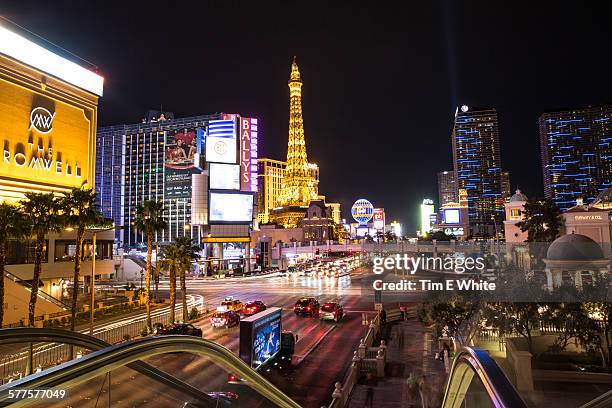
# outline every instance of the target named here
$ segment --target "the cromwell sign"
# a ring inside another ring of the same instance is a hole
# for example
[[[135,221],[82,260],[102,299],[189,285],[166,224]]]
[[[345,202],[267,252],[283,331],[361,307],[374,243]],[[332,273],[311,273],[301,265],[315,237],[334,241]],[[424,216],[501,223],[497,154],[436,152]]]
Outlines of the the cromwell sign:
[[[60,161],[56,159],[62,156],[61,152],[53,150],[50,139],[46,141],[35,134],[38,133],[45,135],[51,133],[53,121],[55,117],[55,111],[53,114],[47,109],[40,107],[35,107],[30,114],[30,125],[29,130],[33,132],[28,143],[17,143],[10,149],[4,148],[3,153],[3,163],[10,166],[48,172],[52,172],[58,175],[81,177],[81,170],[76,159],[73,163]]]

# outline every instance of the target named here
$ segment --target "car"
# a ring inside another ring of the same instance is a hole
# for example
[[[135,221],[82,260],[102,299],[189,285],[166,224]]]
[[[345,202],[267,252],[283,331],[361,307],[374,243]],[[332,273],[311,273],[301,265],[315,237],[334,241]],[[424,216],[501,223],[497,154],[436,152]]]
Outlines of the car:
[[[294,313],[299,316],[300,315],[307,315],[313,317],[318,316],[320,306],[318,300],[312,297],[303,297],[298,300],[295,304],[293,308]]]
[[[220,304],[223,306],[229,311],[237,312],[238,313],[242,311],[243,307],[243,306],[242,302],[230,296],[229,297],[225,297],[223,302]]]
[[[224,327],[228,328],[240,323],[240,316],[235,312],[228,310],[217,310],[211,317],[211,324],[213,328]]]
[[[203,333],[201,329],[196,327],[191,324],[181,323],[176,323],[174,324],[158,326],[156,330],[156,335],[186,335],[198,337],[202,337]]]
[[[320,309],[319,315],[321,320],[332,320],[336,322],[342,319],[344,315],[343,308],[339,303],[333,302],[329,302],[322,305]]]
[[[250,316],[260,312],[266,310],[267,306],[261,301],[253,301],[245,304],[243,308],[243,314],[246,316]]]

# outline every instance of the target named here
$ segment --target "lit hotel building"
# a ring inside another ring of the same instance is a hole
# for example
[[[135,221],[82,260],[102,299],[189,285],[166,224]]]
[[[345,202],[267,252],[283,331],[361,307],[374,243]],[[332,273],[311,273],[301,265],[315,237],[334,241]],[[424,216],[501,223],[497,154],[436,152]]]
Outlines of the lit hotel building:
[[[244,204],[245,193],[253,199],[253,193],[257,191],[257,120],[224,113],[181,118],[174,118],[172,114],[151,111],[141,123],[105,127],[98,129],[97,180],[96,189],[104,215],[113,218],[118,226],[123,227],[116,234],[121,247],[132,248],[145,242],[145,238],[142,233],[134,229],[133,222],[137,207],[147,200],[163,201],[168,228],[157,235],[155,241],[168,242],[179,236],[188,236],[199,241],[206,237],[214,238],[211,229],[219,233],[222,228],[211,225],[242,226],[230,233],[224,232],[228,242],[235,238],[242,242],[248,240],[254,206],[251,202],[250,215],[244,215],[240,220],[224,219],[224,215],[215,213],[222,208],[209,208],[220,200],[227,206]]]
[[[497,111],[493,108],[479,108],[463,105],[456,110],[452,136],[452,141],[454,168],[457,179],[457,188],[466,190],[469,213],[469,221],[473,235],[493,235],[496,230],[495,226],[500,224],[503,218],[502,183],[502,176]]]
[[[441,206],[453,202],[457,202],[457,189],[456,174],[452,169],[451,171],[442,171],[437,173],[438,182],[439,204]]]
[[[545,196],[551,199],[561,208],[565,210],[575,205],[577,199],[582,198],[586,203],[595,200],[599,193],[612,185],[612,105],[601,106],[545,113],[539,119],[541,151]]]
[[[272,209],[280,206],[279,202],[282,186],[282,181],[285,174],[286,162],[267,158],[260,158],[258,161],[258,183],[259,187],[258,200],[258,221],[263,224],[269,223],[269,214]],[[315,164],[309,162],[308,166],[311,176],[318,185],[319,179],[319,167]],[[338,208],[334,209],[334,219],[339,219],[339,204],[336,204]]]
[[[46,44],[44,48],[29,39],[30,35],[3,23],[0,26],[0,133],[3,139],[3,159],[0,168],[0,201],[14,201],[22,200],[25,192],[49,193],[59,194],[81,187],[90,188],[94,186],[95,162],[94,158],[98,100],[103,94],[103,77],[52,51],[53,47]],[[76,231],[46,234],[43,250],[42,268],[39,282],[33,282],[34,239],[9,240],[4,277],[5,290],[4,324],[14,324],[27,319],[31,284],[40,285],[34,319],[41,323],[45,315],[67,312],[67,306],[62,302],[68,294],[66,289],[73,276]],[[97,233],[96,278],[101,279],[112,278],[115,271],[113,257],[113,231]],[[91,274],[92,235],[86,232],[81,275],[86,281]]]

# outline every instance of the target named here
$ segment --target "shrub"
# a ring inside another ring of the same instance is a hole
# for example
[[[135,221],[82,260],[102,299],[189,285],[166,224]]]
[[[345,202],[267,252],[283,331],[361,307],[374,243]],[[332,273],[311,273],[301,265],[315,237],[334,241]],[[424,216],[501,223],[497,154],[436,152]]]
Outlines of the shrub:
[[[130,334],[127,333],[123,335],[123,340],[125,341],[129,341],[131,337]]]
[[[196,319],[200,316],[200,312],[199,311],[196,307],[192,307],[188,314],[188,320],[192,320]]]
[[[146,337],[149,333],[148,327],[146,325],[144,326],[143,327],[141,331],[141,335],[142,337]]]

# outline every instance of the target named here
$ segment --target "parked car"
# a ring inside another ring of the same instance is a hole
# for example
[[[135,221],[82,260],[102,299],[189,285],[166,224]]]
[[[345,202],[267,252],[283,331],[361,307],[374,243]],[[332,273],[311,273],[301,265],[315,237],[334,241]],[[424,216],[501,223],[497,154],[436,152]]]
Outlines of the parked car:
[[[339,303],[333,302],[328,302],[321,306],[320,313],[319,313],[321,320],[332,320],[336,322],[342,319],[344,315],[343,308]]]
[[[181,323],[176,323],[174,324],[158,326],[156,330],[155,334],[160,335],[188,335],[192,336],[201,337],[203,333],[201,329],[196,327],[191,324]]]
[[[246,303],[243,308],[242,310],[244,315],[246,316],[250,316],[260,312],[266,310],[267,306],[261,301],[257,300],[259,301],[254,301]]]
[[[319,312],[320,305],[316,298],[310,297],[303,297],[298,300],[295,304],[293,310],[296,315],[307,315],[311,317],[317,317]]]
[[[235,299],[231,296],[228,297],[225,297],[223,302],[220,304],[225,307],[226,307],[227,310],[239,313],[243,310],[243,306],[242,302],[236,299]]]
[[[224,327],[228,328],[240,323],[240,316],[236,313],[232,311],[227,310],[223,311],[218,310],[218,311],[214,313],[211,317],[211,324],[213,328]]]

